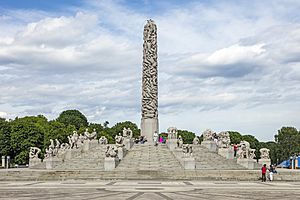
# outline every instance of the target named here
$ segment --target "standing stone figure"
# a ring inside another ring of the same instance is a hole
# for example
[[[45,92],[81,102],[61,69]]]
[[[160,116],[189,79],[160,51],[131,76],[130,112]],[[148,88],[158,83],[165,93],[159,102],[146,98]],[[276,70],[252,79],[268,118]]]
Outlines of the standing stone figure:
[[[195,138],[193,140],[193,145],[198,145],[199,143],[200,142],[198,137],[196,135]]]
[[[260,151],[261,157],[260,155],[261,159],[270,159],[269,154],[269,152],[270,150],[266,148],[262,148],[258,151]]]
[[[144,33],[143,56],[143,65],[142,88],[142,105],[141,109],[142,113],[141,126],[141,135],[146,137],[149,141],[153,141],[153,134],[158,131],[158,81],[157,76],[158,78],[157,67],[157,29],[156,25],[153,20],[149,19],[144,27]]]

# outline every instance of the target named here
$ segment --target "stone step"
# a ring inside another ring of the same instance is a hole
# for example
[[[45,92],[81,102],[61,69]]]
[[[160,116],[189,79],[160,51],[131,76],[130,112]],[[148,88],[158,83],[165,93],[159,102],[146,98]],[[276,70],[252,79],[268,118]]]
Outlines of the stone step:
[[[114,171],[130,170],[135,171],[144,170],[157,171],[155,170],[177,169],[181,169],[181,166],[179,162],[170,151],[165,144],[160,144],[157,146],[145,144],[135,144],[132,149],[129,150],[126,156],[117,167]]]
[[[195,157],[196,165],[196,169],[215,169],[232,170],[245,169],[244,167],[238,164],[237,164],[235,160],[230,160],[225,158],[214,152],[209,151],[208,149],[202,146],[198,145],[193,145],[193,157]]]

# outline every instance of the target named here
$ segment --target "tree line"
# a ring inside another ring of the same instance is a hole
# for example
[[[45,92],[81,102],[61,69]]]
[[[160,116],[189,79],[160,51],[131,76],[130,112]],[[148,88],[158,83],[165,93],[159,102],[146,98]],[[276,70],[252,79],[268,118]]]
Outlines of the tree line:
[[[115,143],[114,139],[117,134],[122,133],[123,127],[130,128],[133,132],[133,137],[136,138],[140,136],[140,131],[135,123],[128,121],[120,122],[111,127],[108,127],[109,123],[107,120],[103,124],[97,123],[89,123],[86,117],[79,110],[65,110],[55,120],[49,120],[43,115],[34,116],[18,117],[13,120],[5,120],[4,118],[0,118],[0,156],[9,155],[15,164],[24,164],[28,163],[29,157],[29,148],[36,146],[42,150],[41,157],[43,157],[45,150],[50,144],[50,139],[57,139],[62,143],[68,143],[67,136],[72,134],[75,129],[79,134],[83,134],[86,128],[90,133],[95,129],[97,133],[97,138],[103,135],[107,138],[109,143]],[[250,143],[251,148],[256,149],[256,158],[259,159],[259,148],[266,148],[270,149],[270,157],[273,163],[278,163],[289,158],[289,156],[300,153],[300,131],[293,127],[282,127],[274,137],[274,141],[264,142],[260,142],[252,135],[244,135],[235,131],[229,131],[231,142],[233,144],[237,144],[244,139]],[[178,130],[178,135],[182,136],[184,143],[191,144],[196,134],[186,130]],[[159,135],[165,138],[168,137],[164,132]],[[198,136],[200,141],[202,141],[202,136]]]

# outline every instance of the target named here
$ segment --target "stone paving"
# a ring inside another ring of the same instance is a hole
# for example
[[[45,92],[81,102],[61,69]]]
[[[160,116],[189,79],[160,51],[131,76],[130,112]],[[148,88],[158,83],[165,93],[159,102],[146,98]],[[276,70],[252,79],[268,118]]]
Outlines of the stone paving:
[[[41,200],[46,199],[83,199],[87,200],[92,199],[99,199],[118,200],[120,199],[135,200],[149,199],[154,200],[191,199],[189,200],[203,199],[226,200],[231,199],[235,200],[252,199],[281,199],[296,199],[300,194],[299,186],[300,182],[256,182],[214,181],[154,181],[144,180],[142,181],[95,181],[91,182],[87,181],[69,181],[59,182],[55,181],[39,182],[0,182],[0,199],[20,199],[24,200],[31,199]]]

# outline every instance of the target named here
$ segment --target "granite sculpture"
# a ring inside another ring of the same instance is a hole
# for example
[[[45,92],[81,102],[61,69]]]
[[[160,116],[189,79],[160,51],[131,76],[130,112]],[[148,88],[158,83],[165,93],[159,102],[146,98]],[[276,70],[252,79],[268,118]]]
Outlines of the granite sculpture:
[[[198,137],[196,136],[193,140],[193,145],[198,145],[199,143],[200,142]]]
[[[230,141],[231,143],[230,138],[230,136],[228,132],[220,132],[218,135],[218,147],[221,148],[229,148],[230,146]]]
[[[153,135],[155,131],[159,132],[158,127],[158,74],[157,65],[158,67],[157,60],[157,29],[156,25],[153,20],[149,19],[144,27],[144,32],[143,37],[144,41],[143,48],[143,55],[142,90],[142,103],[141,110],[142,114],[141,125],[141,135],[147,137],[149,142],[153,142]]]
[[[269,154],[270,150],[266,148],[262,148],[258,151],[260,151],[260,155],[261,159],[270,159],[270,158]]]

